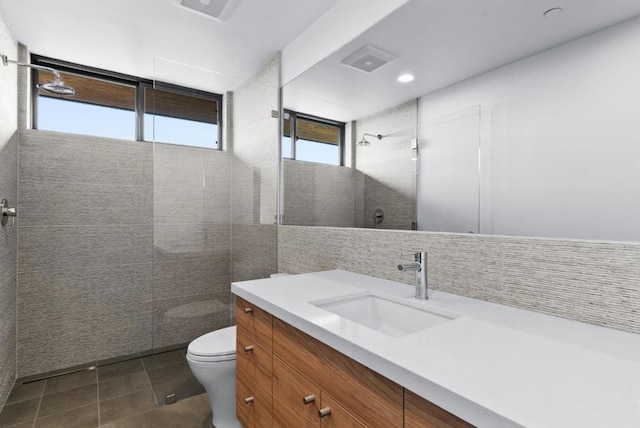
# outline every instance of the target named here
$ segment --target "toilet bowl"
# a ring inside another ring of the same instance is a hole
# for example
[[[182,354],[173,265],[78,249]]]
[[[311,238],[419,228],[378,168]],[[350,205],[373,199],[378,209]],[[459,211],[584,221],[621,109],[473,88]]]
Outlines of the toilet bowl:
[[[199,337],[190,343],[187,350],[186,359],[193,374],[206,390],[210,400],[213,414],[212,425],[216,428],[242,428],[236,417],[235,404],[236,333],[236,327],[232,326],[211,332]]]

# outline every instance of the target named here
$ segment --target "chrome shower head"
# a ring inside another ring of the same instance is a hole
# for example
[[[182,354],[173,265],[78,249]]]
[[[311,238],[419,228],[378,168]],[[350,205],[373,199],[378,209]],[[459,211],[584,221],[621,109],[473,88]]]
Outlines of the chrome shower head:
[[[75,91],[72,87],[65,85],[58,73],[55,73],[55,78],[53,82],[49,82],[37,85],[37,87],[46,91],[57,95],[66,96],[71,96],[75,95]]]
[[[11,63],[22,66],[50,72],[54,74],[54,81],[42,84],[38,84],[37,87],[54,94],[64,96],[71,96],[75,95],[75,91],[72,87],[65,85],[60,76],[60,73],[55,69],[48,67],[24,63],[8,59],[6,55],[0,53],[0,58],[4,66],[6,66]]]
[[[375,134],[364,133],[361,140],[356,143],[356,145],[361,146],[370,146],[371,143],[366,139],[367,136],[372,137],[374,137],[380,140],[384,137],[380,134],[375,135]]]

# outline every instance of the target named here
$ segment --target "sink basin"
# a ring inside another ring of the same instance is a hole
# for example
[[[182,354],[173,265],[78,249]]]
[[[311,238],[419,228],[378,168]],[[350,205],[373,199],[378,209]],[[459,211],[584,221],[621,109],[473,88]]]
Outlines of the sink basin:
[[[400,337],[455,319],[457,315],[438,310],[428,309],[409,304],[399,299],[369,293],[367,294],[313,302],[309,302],[317,307],[384,334],[394,337]]]

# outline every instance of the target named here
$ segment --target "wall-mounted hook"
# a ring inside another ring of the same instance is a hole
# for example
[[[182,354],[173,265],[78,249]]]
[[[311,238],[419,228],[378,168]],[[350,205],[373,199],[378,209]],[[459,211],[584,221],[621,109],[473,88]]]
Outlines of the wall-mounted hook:
[[[15,220],[16,214],[17,216],[16,208],[9,208],[9,205],[7,199],[2,199],[0,202],[0,222],[3,227],[7,224],[9,217],[11,217],[11,222],[10,227],[14,227]]]

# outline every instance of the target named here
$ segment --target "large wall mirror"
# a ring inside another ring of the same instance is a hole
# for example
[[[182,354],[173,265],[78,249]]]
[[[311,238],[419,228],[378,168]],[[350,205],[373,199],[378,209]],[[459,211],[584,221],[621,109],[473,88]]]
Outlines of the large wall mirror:
[[[586,239],[640,241],[640,116],[638,112],[640,64],[640,3],[623,0],[513,2],[509,0],[443,0],[433,1],[411,0],[282,88],[284,109],[281,218],[284,225],[356,227]]]

